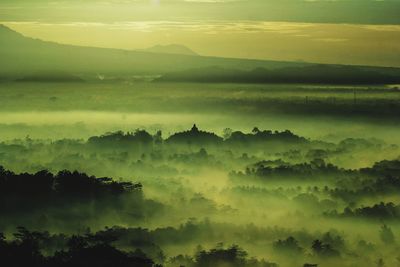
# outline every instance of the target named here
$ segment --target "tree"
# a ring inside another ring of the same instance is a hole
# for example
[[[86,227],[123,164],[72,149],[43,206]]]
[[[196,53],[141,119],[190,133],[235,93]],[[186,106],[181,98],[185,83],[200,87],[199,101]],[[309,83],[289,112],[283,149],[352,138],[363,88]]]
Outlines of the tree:
[[[385,265],[385,264],[382,258],[381,258],[377,260],[376,265],[378,267],[384,267]]]
[[[340,255],[339,251],[335,250],[330,244],[324,243],[321,241],[317,239],[318,240],[314,240],[312,244],[312,249],[314,253],[316,256],[325,257],[336,257],[340,256]]]
[[[260,131],[258,127],[254,127],[252,130],[253,135],[254,134],[256,134],[260,133]]]
[[[237,267],[245,266],[247,254],[246,251],[235,245],[234,245],[226,249],[219,247],[209,250],[211,251],[205,251],[203,250],[196,254],[196,265],[194,266],[201,267],[217,266],[219,265]]]
[[[273,246],[275,250],[284,252],[295,253],[301,253],[303,250],[299,245],[297,240],[294,237],[290,236],[285,240],[281,240],[279,239],[278,241],[274,242]]]
[[[163,142],[162,135],[162,131],[160,130],[159,129],[153,137],[154,143],[157,144],[161,144]]]
[[[314,240],[312,244],[312,250],[316,253],[320,253],[322,251],[323,247],[323,243],[320,240],[316,239],[318,240]]]
[[[232,132],[233,132],[231,128],[225,128],[223,131],[223,137],[225,140],[230,138],[232,134]]]
[[[395,237],[390,227],[389,227],[385,224],[384,223],[381,227],[380,232],[380,237],[382,241],[386,244],[391,244],[395,243]]]

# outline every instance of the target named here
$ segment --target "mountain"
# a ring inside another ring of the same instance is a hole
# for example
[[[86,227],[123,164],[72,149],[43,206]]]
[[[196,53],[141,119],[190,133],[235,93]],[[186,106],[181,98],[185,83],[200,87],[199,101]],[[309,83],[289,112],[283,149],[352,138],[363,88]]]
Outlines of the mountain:
[[[290,66],[304,65],[304,63],[270,61],[226,58],[211,57],[138,51],[65,45],[26,37],[4,26],[0,26],[0,77],[15,76],[19,78],[33,74],[53,72],[77,74],[90,77],[94,76],[97,78],[98,74],[122,77],[136,75],[158,75],[173,71],[181,71],[194,68],[202,68],[210,66],[218,66],[224,68],[235,68],[247,70],[258,67],[271,68]]]
[[[171,44],[169,45],[157,45],[143,50],[141,51],[148,52],[157,53],[172,54],[185,55],[198,56],[198,54],[189,48],[185,46],[176,44]]]
[[[176,52],[186,50],[181,47],[163,47],[164,52],[157,53],[145,51],[135,51],[66,45],[26,37],[0,24],[0,81],[11,80],[60,81],[67,80],[74,81],[96,79],[100,77],[114,77],[114,80],[122,80],[134,77],[141,77],[162,76],[158,81],[233,82],[255,82],[259,83],[274,82],[309,82],[334,83],[346,81],[356,80],[367,83],[372,81],[387,82],[400,75],[400,69],[394,68],[356,66],[322,65],[300,62],[289,62],[211,57],[194,55],[166,53],[174,48]],[[48,78],[49,73],[58,74]]]
[[[249,71],[234,69],[226,69],[216,66],[197,69],[185,70],[186,71],[168,73],[155,80],[157,82],[184,82],[207,83],[294,83],[317,84],[393,84],[400,83],[400,69],[349,66],[341,65],[326,65],[316,64],[312,65],[291,67],[286,67],[275,69],[256,68]]]

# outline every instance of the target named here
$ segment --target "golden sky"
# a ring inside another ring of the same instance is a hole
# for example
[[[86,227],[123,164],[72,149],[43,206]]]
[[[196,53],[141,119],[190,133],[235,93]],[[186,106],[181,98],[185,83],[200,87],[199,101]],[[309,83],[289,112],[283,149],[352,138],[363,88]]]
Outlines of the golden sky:
[[[202,55],[247,58],[283,60],[298,60],[315,62],[371,65],[400,66],[400,1],[339,0],[335,1],[269,0],[163,0],[120,0],[98,1],[92,0],[72,1],[25,1],[21,0],[9,1],[5,0],[0,5],[0,17],[5,25],[28,36],[61,43],[78,45],[130,49],[141,49],[160,44],[181,44],[187,46]]]

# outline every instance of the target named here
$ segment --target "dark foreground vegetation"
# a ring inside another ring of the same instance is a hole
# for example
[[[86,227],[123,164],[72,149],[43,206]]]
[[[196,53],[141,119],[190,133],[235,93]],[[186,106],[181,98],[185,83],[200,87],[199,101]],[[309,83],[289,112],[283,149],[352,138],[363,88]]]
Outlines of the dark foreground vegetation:
[[[74,235],[70,236],[62,235],[52,235],[47,232],[32,232],[20,226],[17,232],[13,234],[13,239],[9,240],[5,239],[3,235],[0,235],[0,255],[3,262],[8,263],[8,266],[32,266],[36,267],[47,266],[97,266],[104,267],[108,266],[135,267],[161,267],[162,265],[149,258],[139,247],[132,251],[126,251],[116,248],[115,243],[121,243],[120,239],[125,239],[132,238],[130,246],[133,247],[138,246],[138,247],[149,241],[143,240],[135,234],[143,233],[151,235],[148,231],[141,229],[108,228],[105,230],[94,233],[89,232],[84,235]],[[171,266],[189,266],[193,267],[224,266],[235,266],[240,267],[244,266],[255,267],[275,267],[279,265],[254,258],[249,258],[246,251],[235,245],[225,248],[221,245],[216,246],[218,247],[208,250],[204,250],[199,247],[199,251],[192,256],[184,255],[179,255],[167,260]],[[153,246],[157,254],[155,257],[158,262],[166,260],[164,254],[155,244],[149,243],[148,246]],[[55,250],[54,245],[56,245],[59,250]]]

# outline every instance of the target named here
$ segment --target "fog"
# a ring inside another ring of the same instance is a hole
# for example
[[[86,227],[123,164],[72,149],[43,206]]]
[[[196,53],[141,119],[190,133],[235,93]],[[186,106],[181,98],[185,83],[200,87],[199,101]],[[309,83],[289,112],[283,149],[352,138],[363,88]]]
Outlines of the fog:
[[[46,261],[55,264],[62,259],[56,251],[73,254],[107,247],[121,251],[120,257],[142,262],[143,266],[286,266],[302,266],[308,263],[323,266],[399,266],[400,200],[398,193],[400,182],[400,140],[398,136],[398,109],[400,92],[390,87],[346,87],[289,85],[168,84],[114,82],[110,83],[65,84],[55,83],[1,83],[0,88],[2,94],[0,112],[0,205],[3,219],[0,223],[0,230],[6,238],[0,238],[1,245],[16,246],[33,241]]]
[[[380,138],[396,144],[398,140],[396,136],[398,119],[398,110],[400,91],[389,86],[351,86],[259,85],[215,84],[199,84],[127,83],[123,81],[115,82],[74,84],[56,83],[0,83],[0,89],[2,96],[0,110],[0,126],[2,139],[22,138],[28,135],[38,138],[85,138],[110,131],[121,130],[127,131],[138,128],[145,128],[151,131],[162,130],[167,135],[175,131],[185,129],[196,123],[205,129],[221,134],[224,128],[232,128],[245,131],[257,126],[266,129],[284,130],[289,129],[311,138],[320,138],[338,141],[347,137]]]

